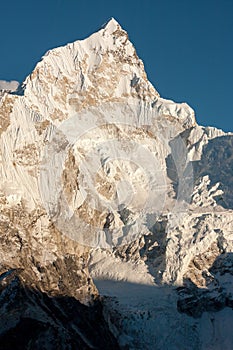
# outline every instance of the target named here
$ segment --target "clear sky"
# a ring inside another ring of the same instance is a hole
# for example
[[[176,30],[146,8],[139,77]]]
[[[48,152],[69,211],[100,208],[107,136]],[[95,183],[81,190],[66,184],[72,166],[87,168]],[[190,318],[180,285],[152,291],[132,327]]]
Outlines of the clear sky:
[[[149,79],[164,98],[169,98],[179,102],[188,102],[196,112],[196,117],[199,124],[216,126],[226,131],[233,131],[233,115],[232,111],[233,97],[233,0],[102,0],[12,0],[0,2],[0,46],[1,50],[0,59],[0,79],[23,81],[47,50],[86,37],[96,30],[111,17],[115,18],[128,33],[131,40],[135,46],[139,57],[143,59]]]

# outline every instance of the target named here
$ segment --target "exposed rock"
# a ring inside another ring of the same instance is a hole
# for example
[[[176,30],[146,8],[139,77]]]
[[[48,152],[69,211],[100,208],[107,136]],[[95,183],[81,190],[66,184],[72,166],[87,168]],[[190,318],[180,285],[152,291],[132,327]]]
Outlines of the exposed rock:
[[[193,317],[200,317],[203,312],[209,312],[218,311],[226,307],[233,308],[232,280],[233,270],[233,253],[224,253],[220,255],[210,264],[210,261],[213,260],[213,256],[211,256],[211,251],[215,251],[213,246],[209,251],[204,257],[199,257],[198,264],[194,259],[194,263],[197,267],[199,271],[202,271],[202,280],[196,278],[194,282],[190,279],[187,279],[185,283],[186,286],[178,288],[179,299],[177,305],[179,311],[184,312]],[[205,287],[198,287],[199,282],[203,280],[205,281]],[[204,261],[206,264],[202,265]],[[208,258],[209,255],[210,260]]]
[[[12,270],[0,276],[0,350],[15,349],[44,349],[48,350],[65,349],[118,349],[118,345],[109,330],[102,313],[102,307],[99,301],[88,307],[82,304],[74,297],[66,296],[50,296],[35,289],[26,287],[22,282],[17,270]]]
[[[29,348],[53,348],[59,339],[62,348],[104,348],[104,338],[108,348],[116,346],[98,308],[96,317],[91,318],[92,311],[79,303],[92,305],[99,301],[98,292],[110,296],[104,302],[104,316],[122,349],[213,349],[213,345],[227,349],[233,348],[233,339],[224,322],[233,323],[232,302],[232,288],[233,211],[232,190],[233,182],[232,149],[233,135],[210,127],[204,128],[196,124],[194,111],[186,104],[163,99],[147,79],[144,67],[126,33],[113,18],[99,31],[87,38],[47,52],[20,88],[13,93],[0,92],[0,257],[1,321],[7,332],[1,334],[1,343],[4,349],[7,339],[11,338],[13,349],[16,344],[16,335],[25,333],[25,328],[30,327],[32,342],[25,336],[19,346]],[[80,316],[82,321],[81,334],[78,322]],[[17,299],[23,307],[17,308]],[[203,326],[209,331],[202,333]],[[9,300],[4,295],[12,296]]]

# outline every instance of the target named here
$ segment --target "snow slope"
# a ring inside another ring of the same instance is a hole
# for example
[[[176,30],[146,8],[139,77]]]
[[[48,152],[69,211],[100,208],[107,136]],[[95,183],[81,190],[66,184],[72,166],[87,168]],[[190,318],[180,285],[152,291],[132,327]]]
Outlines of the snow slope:
[[[96,298],[98,293],[109,296],[103,300],[105,317],[123,349],[221,349],[232,349],[233,343],[229,325],[233,325],[232,308],[233,189],[233,135],[214,128],[197,125],[194,111],[186,104],[163,99],[147,79],[144,67],[126,33],[115,20],[111,19],[106,25],[87,39],[48,51],[22,85],[20,94],[1,92],[0,109],[0,195],[1,273],[13,268],[20,269],[20,277],[25,284],[50,294],[70,296],[87,303]]]

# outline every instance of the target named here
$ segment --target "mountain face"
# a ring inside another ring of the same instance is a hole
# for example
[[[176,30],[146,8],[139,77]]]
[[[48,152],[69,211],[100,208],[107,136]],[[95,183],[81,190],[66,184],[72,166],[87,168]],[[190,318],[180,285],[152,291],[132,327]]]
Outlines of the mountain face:
[[[144,67],[126,33],[115,20],[111,19],[103,28],[86,39],[48,51],[19,89],[13,93],[2,91],[0,95],[0,240],[0,312],[1,316],[0,349],[110,349],[233,349],[233,300],[233,135],[214,128],[197,125],[194,111],[186,104],[163,99],[147,79]],[[28,328],[31,336],[26,336]]]

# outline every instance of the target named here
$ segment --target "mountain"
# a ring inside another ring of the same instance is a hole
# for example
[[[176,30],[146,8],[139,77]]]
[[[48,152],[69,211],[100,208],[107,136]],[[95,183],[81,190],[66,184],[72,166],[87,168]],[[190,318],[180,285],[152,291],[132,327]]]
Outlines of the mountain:
[[[144,67],[126,33],[115,20],[111,19],[100,30],[84,40],[48,51],[16,92],[1,91],[0,104],[0,204],[1,208],[0,227],[0,324],[0,349],[115,349],[233,349],[233,302],[233,196],[233,133],[227,133],[212,127],[197,126],[194,111],[186,104],[163,99],[147,79]]]

